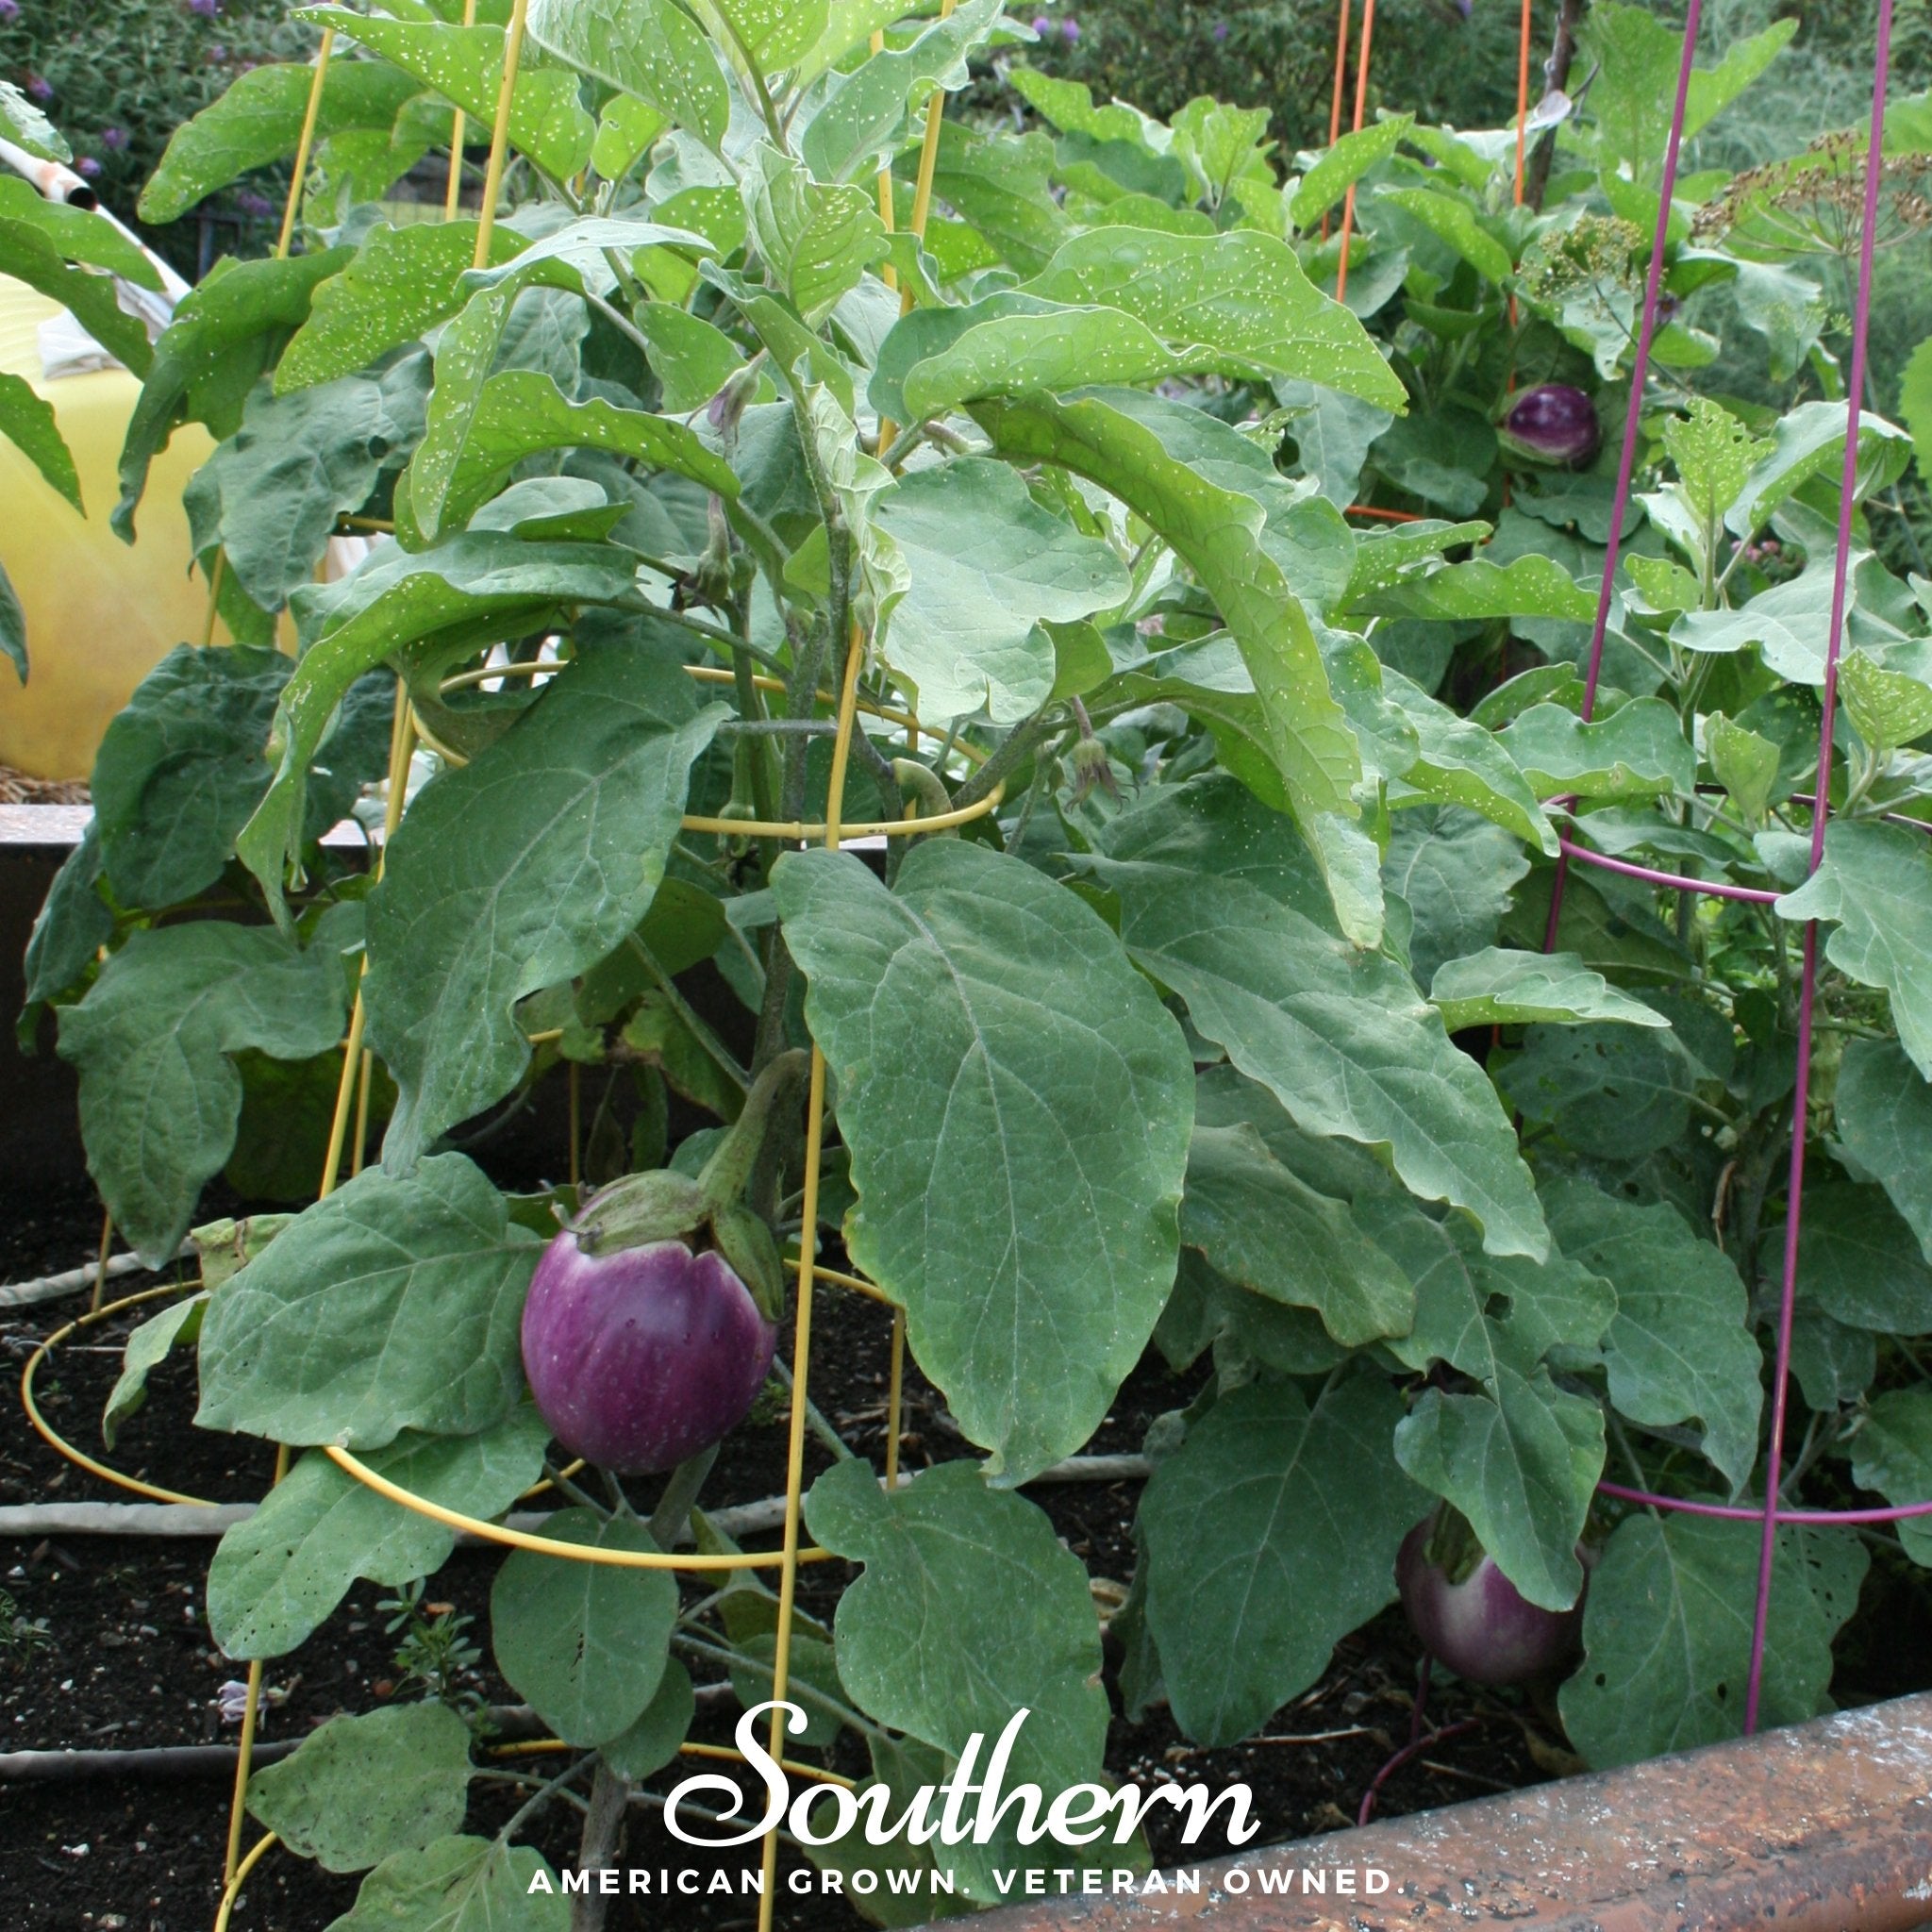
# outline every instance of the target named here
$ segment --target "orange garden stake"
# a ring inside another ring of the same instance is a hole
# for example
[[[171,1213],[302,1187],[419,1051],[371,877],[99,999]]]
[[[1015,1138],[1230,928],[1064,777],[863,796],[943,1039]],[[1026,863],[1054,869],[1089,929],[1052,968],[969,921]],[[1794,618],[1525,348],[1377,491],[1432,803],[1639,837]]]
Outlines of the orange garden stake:
[[[1359,132],[1363,126],[1374,13],[1374,0],[1364,0],[1360,45],[1357,71],[1352,132]],[[1336,296],[1338,303],[1345,300],[1349,253],[1357,188],[1351,182],[1344,196]]]

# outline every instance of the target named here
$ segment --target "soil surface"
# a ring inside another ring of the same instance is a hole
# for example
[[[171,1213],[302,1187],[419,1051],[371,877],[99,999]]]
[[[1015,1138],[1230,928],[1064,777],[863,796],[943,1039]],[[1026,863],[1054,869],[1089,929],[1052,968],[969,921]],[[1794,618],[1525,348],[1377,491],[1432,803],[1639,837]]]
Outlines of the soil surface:
[[[0,1546],[0,1751],[233,1743],[242,1667],[213,1648],[201,1602],[209,1541],[72,1535]],[[231,1774],[219,1768],[205,1775],[0,1785],[0,1926],[198,1932],[214,1923],[227,1827]],[[1219,1751],[1190,1746],[1160,1707],[1137,1725],[1119,1715],[1118,1644],[1108,1639],[1107,1681],[1115,1708],[1107,1765],[1121,1779],[1249,1785],[1264,1844],[1347,1826],[1390,1757],[1410,1740],[1419,1654],[1399,1612],[1390,1611],[1340,1646],[1325,1677],[1245,1745]],[[1576,1769],[1548,1702],[1439,1682],[1426,1703],[1428,1726],[1464,1725],[1391,1774],[1377,1792],[1377,1815],[1403,1813],[1517,1787]],[[263,1740],[297,1740],[326,1717],[423,1693],[402,1678],[385,1589],[362,1584],[301,1650],[268,1665]],[[273,1454],[263,1443],[194,1430],[192,1369],[177,1357],[154,1373],[148,1405],[126,1424],[108,1460],[126,1473],[208,1502],[254,1499],[270,1482]],[[818,1302],[810,1388],[820,1407],[860,1454],[883,1457],[890,1312],[847,1291],[827,1287]],[[654,1810],[632,1811],[625,1859],[647,1870],[724,1870],[734,1892],[613,1903],[608,1924],[669,1932],[752,1925],[756,1902],[735,1893],[747,1852],[704,1853],[670,1840]],[[152,1310],[143,1307],[77,1332],[39,1366],[34,1388],[45,1421],[88,1453],[104,1457],[99,1420],[128,1328]],[[1029,1492],[1089,1571],[1105,1618],[1130,1578],[1136,1483],[1036,1485]],[[0,1279],[19,1280],[91,1257],[100,1228],[92,1191],[80,1184],[0,1211]],[[231,1922],[235,1932],[320,1932],[353,1904],[357,1882],[273,1851],[249,1881]],[[0,1504],[129,1498],[63,1458],[34,1434],[12,1387],[0,1395]],[[498,1554],[463,1547],[424,1591],[426,1606],[467,1617],[481,1655],[460,1682],[488,1705],[517,1702],[488,1659],[487,1601]],[[727,1442],[704,1496],[713,1506],[772,1496],[784,1489],[784,1424],[756,1417]],[[1196,1385],[1150,1357],[1127,1382],[1090,1452],[1137,1451],[1154,1417],[1185,1402]],[[901,1457],[910,1468],[968,1454],[940,1398],[908,1363]],[[80,1299],[0,1313],[0,1355],[16,1377],[41,1339],[86,1308]],[[527,1793],[508,1773],[550,1776],[560,1759],[504,1758],[502,1781],[474,1785],[469,1829],[491,1833]],[[781,1896],[780,1924],[808,1932],[855,1932],[862,1922],[842,1899]],[[1156,1860],[1174,1865],[1226,1849],[1217,1837],[1183,1848],[1173,1812],[1149,1820]],[[1840,1701],[1859,1702],[1924,1681],[1924,1657],[1910,1659],[1911,1682],[1887,1682],[1902,1666],[1883,1645],[1870,1681],[1842,1687]],[[558,1868],[575,1863],[576,1814],[554,1806],[532,1839]],[[848,1568],[829,1563],[801,1573],[801,1607],[828,1621]],[[739,1707],[723,1691],[701,1706],[693,1739],[728,1742]],[[858,1740],[845,1731],[827,1762],[851,1775],[867,1771]],[[205,1213],[231,1213],[239,1204],[214,1190]],[[118,1295],[154,1284],[136,1275],[111,1285]],[[828,1459],[812,1441],[808,1476]]]

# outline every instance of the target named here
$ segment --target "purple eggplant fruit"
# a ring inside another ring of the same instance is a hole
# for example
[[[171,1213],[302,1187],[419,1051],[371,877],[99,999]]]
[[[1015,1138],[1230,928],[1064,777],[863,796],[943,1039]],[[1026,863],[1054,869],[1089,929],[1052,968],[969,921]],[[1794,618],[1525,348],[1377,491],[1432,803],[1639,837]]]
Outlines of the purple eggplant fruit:
[[[1550,466],[1582,468],[1593,459],[1602,444],[1601,427],[1593,403],[1584,391],[1564,384],[1542,384],[1522,391],[1514,399],[1496,434],[1504,449],[1521,459]]]
[[[1426,1650],[1461,1678],[1491,1687],[1518,1685],[1560,1672],[1578,1653],[1589,1574],[1596,1553],[1579,1542],[1576,1553],[1586,1571],[1584,1591],[1571,1608],[1555,1612],[1528,1603],[1518,1591],[1461,1520],[1441,1511],[1419,1522],[1406,1537],[1397,1557],[1396,1574],[1401,1599],[1411,1627]]]
[[[716,1251],[697,1253],[675,1238],[591,1254],[569,1228],[553,1239],[538,1264],[524,1312],[521,1334],[524,1366],[539,1411],[562,1447],[616,1474],[638,1474],[669,1470],[713,1444],[742,1421],[762,1387],[774,1360],[777,1331],[739,1275]]]

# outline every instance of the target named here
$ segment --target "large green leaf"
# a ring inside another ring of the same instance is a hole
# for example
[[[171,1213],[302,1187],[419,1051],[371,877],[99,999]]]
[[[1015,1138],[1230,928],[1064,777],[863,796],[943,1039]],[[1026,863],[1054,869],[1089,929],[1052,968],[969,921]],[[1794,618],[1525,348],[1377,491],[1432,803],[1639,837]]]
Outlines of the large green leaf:
[[[1690,795],[1694,786],[1696,757],[1674,708],[1659,698],[1639,698],[1624,705],[1603,720],[1586,723],[1558,704],[1538,704],[1521,714],[1500,735],[1500,741],[1541,795],[1570,794],[1593,798],[1634,798],[1668,793]]]
[[[967,399],[1151,382],[1185,373],[1212,373],[1261,381],[1277,376],[1307,379],[1392,410],[1405,408],[1405,392],[1354,315],[1312,286],[1287,243],[1249,229],[1207,238],[1108,225],[1065,242],[1041,273],[1008,296],[961,310],[917,310],[899,325],[908,341],[880,359],[901,369],[904,415],[937,415]]]
[[[929,25],[907,44],[874,53],[841,79],[805,128],[799,146],[807,166],[821,181],[841,181],[888,162],[896,149],[910,108],[921,112],[936,88],[955,92],[968,84],[967,56],[981,45],[1002,19],[1001,0],[967,0],[950,16]]]
[[[626,1732],[648,1707],[664,1674],[678,1602],[677,1582],[668,1571],[570,1560],[519,1549],[502,1565],[491,1593],[492,1654],[505,1677],[556,1734],[571,1744],[589,1747],[608,1741]],[[629,1517],[602,1518],[586,1507],[553,1514],[544,1533],[555,1540],[604,1549],[652,1553],[657,1547],[643,1524]]]
[[[1275,475],[1266,453],[1203,412],[1129,391],[1109,391],[1069,398],[982,403],[974,410],[1002,449],[1023,459],[1055,461],[1114,492],[1166,540],[1207,587],[1234,634],[1262,705],[1269,746],[1299,818],[1309,830],[1322,814],[1352,814],[1350,792],[1361,771],[1354,734],[1331,692],[1312,631],[1282,568],[1262,541],[1267,508],[1251,491]]]
[[[1479,950],[1494,941],[1513,888],[1530,869],[1518,841],[1498,826],[1463,808],[1422,808],[1394,816],[1384,863],[1385,888],[1404,899],[1413,916],[1408,954],[1418,983],[1428,982],[1445,960]]]
[[[247,1809],[291,1851],[336,1873],[371,1868],[392,1854],[417,1851],[462,1826],[471,1771],[468,1728],[454,1709],[430,1700],[332,1718],[305,1739],[292,1756],[256,1773],[247,1782]]]
[[[188,1228],[202,1186],[222,1169],[232,1148],[243,1089],[231,1056],[248,1048],[286,1059],[308,1058],[336,1045],[346,1002],[342,963],[325,938],[305,952],[277,931],[204,922],[137,932],[109,960],[80,1003],[61,1008],[58,1051],[79,1069],[81,1125],[92,1173],[118,1229],[151,1267],[164,1264]]]
[[[198,1337],[208,1293],[205,1291],[165,1307],[132,1329],[124,1347],[122,1370],[103,1409],[102,1436],[105,1446],[112,1451],[120,1425],[145,1404],[149,1375],[177,1345],[191,1346]]]
[[[0,371],[0,434],[8,438],[31,460],[44,480],[77,509],[85,513],[74,458],[58,429],[52,407],[24,376]]]
[[[1856,1039],[1846,1043],[1835,1097],[1836,1124],[1846,1152],[1864,1173],[1880,1183],[1917,1238],[1926,1257],[1932,1260],[1932,1171],[1922,1156],[1932,1140],[1932,1088],[1894,1042]]]
[[[1500,566],[1481,557],[1424,575],[1408,576],[1380,589],[1370,590],[1354,600],[1354,608],[1365,613],[1426,619],[1467,620],[1520,616],[1558,618],[1589,624],[1593,618],[1596,599],[1550,557],[1531,553]]]
[[[1807,1187],[1800,1227],[1797,1277],[1800,1295],[1844,1325],[1883,1333],[1915,1337],[1932,1331],[1932,1264],[1921,1252],[1912,1232],[1879,1187],[1827,1180]]]
[[[718,60],[696,24],[672,0],[531,0],[526,27],[531,40],[559,58],[644,102],[714,148],[721,142],[730,117],[730,96]]]
[[[994,459],[969,458],[908,475],[877,502],[874,512],[881,527],[898,544],[910,573],[910,586],[893,610],[884,647],[888,663],[916,689],[919,714],[936,723],[983,710],[996,724],[1015,724],[1047,701],[1055,679],[1054,649],[1041,620],[1067,622],[1122,603],[1130,589],[1126,569],[1108,546],[1038,506],[1011,467]]]
[[[1391,804],[1397,796],[1406,804],[1418,795],[1438,804],[1467,807],[1553,857],[1559,849],[1557,835],[1527,779],[1492,733],[1437,701],[1394,666],[1381,665],[1378,675],[1382,693],[1415,736],[1415,754],[1391,785]]]
[[[1592,1577],[1584,1621],[1585,1661],[1558,1693],[1563,1721],[1571,1738],[1592,1765],[1607,1768],[1734,1737],[1743,1728],[1761,1531],[1757,1523],[1641,1512],[1626,1519],[1610,1537]],[[1772,1726],[1802,1722],[1828,1707],[1832,1638],[1855,1608],[1870,1556],[1848,1531],[1786,1528],[1778,1533],[1758,1721]]]
[[[1932,1502],[1932,1398],[1923,1387],[1888,1391],[1875,1398],[1853,1441],[1853,1474],[1859,1487],[1877,1491],[1896,1507]],[[1932,1516],[1901,1520],[1896,1526],[1904,1549],[1922,1566],[1932,1567]]]
[[[438,92],[486,126],[493,124],[503,79],[506,29],[494,25],[463,25],[383,18],[326,6],[295,8],[295,17],[352,39]],[[554,180],[562,181],[576,174],[586,163],[596,128],[580,102],[575,75],[524,62],[517,73],[508,125],[510,144]]]
[[[24,1027],[39,1003],[51,1000],[73,987],[92,965],[99,948],[112,936],[116,920],[100,894],[102,858],[95,820],[90,819],[80,840],[58,872],[32,926],[23,963],[25,976]]]
[[[1205,1126],[1197,1123],[1191,1146],[1181,1224],[1183,1242],[1201,1251],[1220,1274],[1272,1301],[1316,1309],[1334,1340],[1350,1346],[1407,1333],[1415,1314],[1415,1288],[1410,1278],[1360,1230],[1345,1204],[1309,1186],[1274,1157],[1262,1136],[1251,1125]]]
[[[1617,1409],[1639,1423],[1659,1426],[1702,1420],[1705,1453],[1737,1490],[1746,1481],[1756,1462],[1763,1391],[1762,1358],[1749,1324],[1748,1296],[1732,1262],[1714,1243],[1702,1240],[1668,1204],[1642,1206],[1618,1198],[1585,1181],[1559,1180],[1546,1190],[1551,1229],[1566,1257],[1614,1284],[1618,1307],[1603,1342],[1611,1399]]]
[[[808,325],[817,325],[888,252],[887,235],[874,197],[854,185],[815,182],[803,165],[762,142],[753,148],[741,183],[751,239],[769,273]]]
[[[868,1462],[839,1463],[816,1480],[807,1501],[807,1523],[817,1542],[865,1567],[839,1602],[835,1628],[841,1678],[859,1705],[876,1720],[958,1757],[974,1732],[983,1733],[987,1751],[1021,1709],[1028,1713],[1007,1763],[1007,1788],[1031,1780],[1051,1794],[1099,1777],[1109,1718],[1100,1682],[1101,1650],[1085,1569],[1059,1542],[1045,1512],[1021,1496],[990,1489],[971,1463],[942,1464],[891,1494],[881,1490]],[[957,1848],[962,1891],[995,1898],[991,1868],[1026,1861],[1004,1832],[996,1845]]]
[[[858,1196],[845,1231],[854,1260],[907,1308],[909,1343],[971,1440],[991,1450],[1004,1478],[1019,1482],[1086,1441],[1145,1345],[1173,1280],[1193,1084],[1183,1035],[1098,918],[1074,895],[1022,862],[960,841],[932,841],[913,848],[890,893],[854,857],[807,852],[781,858],[774,881],[790,947],[809,978],[806,1017],[838,1080],[839,1120]]]
[[[234,432],[255,381],[270,364],[285,335],[307,319],[314,288],[356,258],[345,246],[286,258],[245,261],[225,256],[181,301],[159,341],[129,422],[119,463],[122,495],[109,522],[124,541],[133,541],[133,514],[143,492],[149,465],[180,421],[206,421],[218,438]]]
[[[530,1055],[513,1008],[523,996],[587,971],[612,951],[642,918],[656,891],[685,806],[691,765],[703,756],[727,707],[698,708],[680,660],[668,649],[628,641],[590,643],[508,730],[462,768],[442,774],[417,798],[392,842],[383,879],[369,900],[367,1004],[370,1042],[395,1076],[401,1096],[384,1145],[390,1167],[407,1170],[442,1131],[486,1108],[516,1083]]]
[[[308,319],[289,343],[275,370],[275,384],[279,394],[367,370],[385,351],[415,341],[457,312],[465,299],[460,278],[473,269],[478,224],[466,218],[447,223],[416,223],[398,228],[379,225],[365,239],[346,266],[316,287]],[[508,261],[525,246],[525,237],[499,227],[491,233],[491,261]]]
[[[1146,1616],[1175,1721],[1189,1737],[1206,1745],[1230,1744],[1260,1728],[1274,1711],[1322,1675],[1335,1644],[1395,1597],[1394,1554],[1427,1502],[1396,1465],[1390,1446],[1402,1401],[1386,1378],[1358,1374],[1324,1392],[1312,1408],[1292,1383],[1250,1385],[1222,1397],[1153,1474],[1137,1517],[1146,1573]]]
[[[1828,827],[1822,864],[1802,888],[1779,899],[1774,909],[1785,919],[1838,921],[1825,941],[1826,957],[1854,981],[1887,990],[1901,1045],[1922,1074],[1932,1080],[1932,852],[1923,833],[1890,824],[1840,822]]]
[[[161,160],[142,192],[138,209],[143,222],[164,225],[251,170],[292,158],[297,146],[313,81],[313,68],[307,63],[270,63],[241,73],[220,98],[175,129]],[[404,107],[420,92],[421,82],[389,63],[332,60],[325,79],[314,136],[319,142],[360,130],[389,135]]]
[[[429,375],[428,358],[420,352],[394,363],[380,375],[355,375],[280,395],[262,385],[250,396],[238,432],[217,448],[185,492],[197,552],[219,542],[238,583],[262,610],[279,610],[294,589],[312,580],[341,515],[362,508],[384,472],[400,469],[422,434]]]
[[[1613,1022],[1652,1029],[1668,1027],[1667,1018],[1614,988],[1574,955],[1532,953],[1492,947],[1444,962],[1433,975],[1429,995],[1450,1031],[1487,1024],[1569,1024]]]
[[[393,1588],[435,1573],[449,1558],[455,1532],[430,1518],[391,1501],[341,1470],[318,1449],[303,1456],[249,1519],[225,1532],[210,1565],[206,1598],[210,1631],[225,1655],[238,1659],[281,1656],[299,1646],[330,1616],[358,1576]],[[376,1473],[440,1506],[484,1519],[497,1515],[540,1476],[548,1428],[525,1403],[476,1436],[442,1437],[407,1432],[386,1449],[370,1452],[367,1462]]]
[[[289,1443],[339,1443],[354,1449],[386,1448],[406,1428],[454,1436],[480,1433],[511,1413],[523,1386],[517,1325],[541,1241],[509,1219],[506,1201],[464,1156],[445,1153],[425,1161],[406,1179],[367,1169],[299,1216],[222,1291],[205,1320],[200,1350],[202,1393],[197,1421],[204,1427],[249,1431]]]
[[[119,307],[113,275],[88,268],[69,265],[60,248],[42,225],[0,215],[0,272],[27,284],[70,310],[94,341],[138,375],[145,375],[153,357],[144,325]]]
[[[1409,1368],[1425,1371],[1441,1361],[1478,1383],[1479,1393],[1428,1388],[1395,1431],[1395,1456],[1409,1475],[1457,1507],[1519,1591],[1545,1608],[1566,1608],[1583,1585],[1583,1571],[1574,1553],[1604,1463],[1604,1420],[1596,1400],[1557,1387],[1543,1360],[1553,1347],[1593,1353],[1616,1310],[1611,1286],[1561,1256],[1545,1264],[1483,1255],[1465,1224],[1433,1222],[1410,1202],[1389,1196],[1359,1204],[1357,1218],[1413,1278],[1417,1298],[1414,1327],[1391,1348]]]
[[[1297,229],[1308,230],[1345,195],[1347,189],[1392,153],[1399,142],[1414,125],[1413,115],[1396,114],[1342,136],[1321,154],[1294,188],[1289,205],[1290,216]]]
[[[1048,136],[1037,130],[1015,139],[1011,134],[986,135],[971,130],[956,119],[942,122],[934,186],[938,198],[952,208],[1020,275],[1042,268],[1074,226],[1053,192],[1054,147]]]
[[[365,1877],[353,1908],[331,1924],[326,1932],[569,1932],[573,1909],[541,1854],[529,1847],[465,1836],[440,1839],[423,1849],[392,1854]]]
[[[72,150],[51,122],[20,88],[10,81],[0,81],[0,135],[12,141],[38,158],[71,161]]]
[[[697,0],[696,9],[724,40],[769,79],[796,64],[810,52],[827,29],[828,0]]]
[[[1509,1103],[1531,1122],[1553,1126],[1576,1152],[1607,1159],[1639,1159],[1683,1138],[1707,1072],[1675,1036],[1663,1030],[1636,1030],[1623,1022],[1532,1024],[1518,1053],[1502,1065],[1496,1082]]]
[[[298,591],[291,599],[304,650],[282,695],[269,749],[277,756],[270,789],[236,841],[236,851],[280,910],[284,867],[299,857],[308,770],[345,693],[358,678],[412,642],[435,635],[473,637],[478,643],[525,635],[575,605],[637,605],[634,565],[623,551],[602,544],[525,542],[502,532],[461,534],[421,555],[385,545],[345,579]]]
[[[1164,790],[1106,828],[1097,856],[1076,860],[1120,899],[1122,941],[1147,972],[1186,1000],[1194,1027],[1224,1047],[1240,1070],[1268,1088],[1307,1132],[1350,1140],[1384,1152],[1413,1192],[1463,1207],[1477,1219],[1491,1251],[1541,1256],[1548,1245],[1541,1210],[1505,1113],[1477,1065],[1457,1050],[1406,973],[1384,955],[1353,948],[1332,924],[1311,864],[1283,821],[1223,776]]]
[[[1835,486],[1841,476],[1847,428],[1847,408],[1843,402],[1808,401],[1782,413],[1773,427],[1771,450],[1753,467],[1724,519],[1730,531],[1744,539],[1759,528],[1774,508],[1815,476],[1827,475]],[[1861,413],[1856,493],[1861,497],[1894,483],[1911,458],[1911,441],[1907,433],[1867,409]]]

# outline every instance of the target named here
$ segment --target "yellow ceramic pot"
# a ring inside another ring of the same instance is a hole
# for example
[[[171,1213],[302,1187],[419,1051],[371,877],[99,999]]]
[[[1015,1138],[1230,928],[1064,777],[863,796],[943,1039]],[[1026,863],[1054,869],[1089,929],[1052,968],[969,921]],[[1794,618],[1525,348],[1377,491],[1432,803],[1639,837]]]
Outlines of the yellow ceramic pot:
[[[200,425],[183,426],[153,466],[137,522],[140,540],[130,548],[111,532],[107,519],[119,495],[117,462],[140,383],[120,367],[43,381],[38,337],[39,324],[59,312],[58,306],[15,279],[0,275],[0,369],[25,377],[49,401],[77,467],[87,516],[81,517],[49,487],[11,442],[0,437],[0,558],[24,608],[30,661],[30,679],[23,689],[10,664],[0,659],[0,762],[42,778],[86,776],[107,725],[148,670],[177,642],[200,641],[206,608],[206,588],[189,575],[190,538],[180,493],[192,472],[207,459],[212,444]]]

